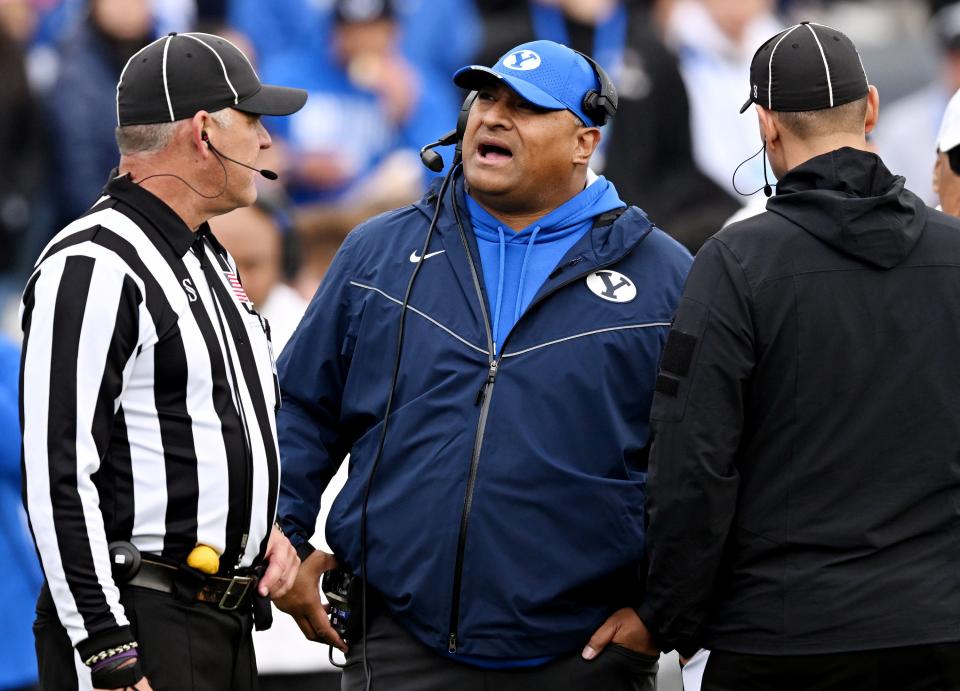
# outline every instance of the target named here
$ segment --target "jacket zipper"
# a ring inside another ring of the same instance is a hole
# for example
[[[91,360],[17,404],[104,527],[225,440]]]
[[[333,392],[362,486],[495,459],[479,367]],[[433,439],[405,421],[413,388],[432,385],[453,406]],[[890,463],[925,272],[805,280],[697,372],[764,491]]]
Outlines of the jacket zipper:
[[[472,454],[460,523],[454,575],[448,643],[448,654],[457,654],[458,642],[459,614],[463,565],[467,532],[483,439],[494,386],[500,362],[507,342],[515,327],[508,333],[500,347],[499,355],[494,356],[491,330],[484,297],[480,286],[469,245],[462,228],[458,222],[458,228],[470,268],[476,293],[481,307],[488,344],[488,370],[486,378],[477,395],[476,404],[481,406],[476,435]],[[563,282],[559,283],[531,303],[525,313],[548,297],[564,287],[594,272],[615,264],[624,257],[626,253],[617,258],[578,274]],[[579,262],[572,261],[551,274],[551,278],[564,269]]]
[[[488,372],[485,381],[478,394],[476,404],[482,403],[469,470],[463,509],[461,514],[453,583],[448,644],[448,652],[452,654],[457,653],[457,639],[463,562],[468,524],[484,431],[499,360],[494,354],[493,337],[485,300],[472,254],[454,201],[453,209],[456,217],[458,230],[465,253],[475,291],[480,307],[487,343]]]

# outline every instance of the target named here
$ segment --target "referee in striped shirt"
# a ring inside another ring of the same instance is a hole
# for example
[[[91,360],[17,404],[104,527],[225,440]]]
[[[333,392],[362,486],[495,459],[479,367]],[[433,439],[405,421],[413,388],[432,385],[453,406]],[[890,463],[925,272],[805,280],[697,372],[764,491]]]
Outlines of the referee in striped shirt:
[[[25,288],[21,316],[24,338],[21,374],[24,499],[46,580],[38,602],[35,632],[43,690],[103,689],[241,691],[258,687],[250,627],[269,606],[264,597],[282,596],[292,583],[300,563],[288,541],[274,524],[279,473],[274,413],[280,405],[267,324],[244,293],[231,258],[211,233],[206,220],[255,201],[256,158],[271,142],[259,115],[287,115],[304,106],[305,91],[261,84],[245,55],[225,39],[201,32],[165,35],[129,59],[117,87],[117,137],[121,158],[99,201],[83,216],[63,229],[47,246]]]

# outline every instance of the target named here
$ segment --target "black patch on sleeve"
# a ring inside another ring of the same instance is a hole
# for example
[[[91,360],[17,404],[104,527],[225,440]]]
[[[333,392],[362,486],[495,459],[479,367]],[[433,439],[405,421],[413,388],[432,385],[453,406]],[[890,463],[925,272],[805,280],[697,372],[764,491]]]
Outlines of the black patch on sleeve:
[[[678,422],[683,419],[691,386],[696,370],[700,352],[704,345],[704,338],[709,320],[709,313],[704,305],[694,300],[683,298],[674,319],[673,325],[667,335],[660,361],[660,368],[654,387],[654,396],[651,411],[651,420],[659,422]]]
[[[688,374],[698,340],[695,336],[673,329],[669,333],[662,357],[661,364],[661,370],[683,377]]]
[[[680,381],[661,372],[657,377],[655,384],[655,391],[663,395],[671,397],[676,397],[678,394],[680,386]]]

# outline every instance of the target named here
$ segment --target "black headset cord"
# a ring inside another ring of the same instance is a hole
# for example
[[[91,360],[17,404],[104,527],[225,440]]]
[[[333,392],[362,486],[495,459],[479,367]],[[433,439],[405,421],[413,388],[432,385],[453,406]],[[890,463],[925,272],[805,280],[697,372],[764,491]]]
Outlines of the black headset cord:
[[[367,512],[368,502],[374,477],[381,460],[401,361],[404,333],[405,318],[415,281],[424,262],[438,220],[443,198],[458,167],[455,163],[444,178],[437,195],[436,207],[427,232],[419,260],[416,264],[407,285],[402,303],[398,331],[394,361],[384,416],[374,460],[370,468],[364,490],[360,522],[361,558],[362,583],[361,588],[361,614],[362,656],[364,672],[366,679],[366,691],[372,691],[373,678],[367,655],[367,630],[368,618],[367,595]]]
[[[764,139],[762,147],[754,154],[737,165],[731,177],[731,182],[734,189],[740,196],[751,196],[762,190],[767,198],[773,195],[772,189],[776,184],[771,184],[768,180],[767,172],[766,149],[766,143]],[[749,193],[742,192],[737,186],[736,181],[736,176],[742,166],[757,157],[757,156],[764,153],[763,160],[764,185]]]
[[[225,192],[228,182],[228,174],[223,160],[217,155],[217,160],[223,170],[224,180],[220,190],[216,195],[209,195],[202,193],[181,176],[171,173],[158,173],[147,176],[138,181],[134,181],[138,186],[150,179],[160,177],[171,177],[177,179],[185,185],[192,191],[204,199],[215,199],[219,197]]]

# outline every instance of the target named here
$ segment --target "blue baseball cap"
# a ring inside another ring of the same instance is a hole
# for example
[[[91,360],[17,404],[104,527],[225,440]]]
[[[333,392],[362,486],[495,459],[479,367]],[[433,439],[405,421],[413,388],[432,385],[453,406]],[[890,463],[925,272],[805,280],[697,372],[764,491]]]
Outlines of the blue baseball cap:
[[[583,101],[587,91],[599,89],[599,80],[593,68],[583,56],[564,45],[549,40],[538,40],[519,45],[502,56],[492,68],[480,65],[469,65],[461,68],[454,74],[453,81],[459,87],[470,90],[475,90],[491,83],[491,78],[504,83],[525,100],[539,107],[550,110],[570,110],[589,126],[601,126],[583,112]]]

